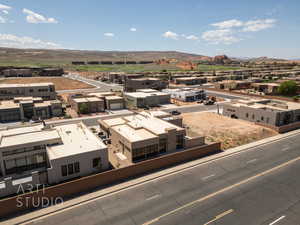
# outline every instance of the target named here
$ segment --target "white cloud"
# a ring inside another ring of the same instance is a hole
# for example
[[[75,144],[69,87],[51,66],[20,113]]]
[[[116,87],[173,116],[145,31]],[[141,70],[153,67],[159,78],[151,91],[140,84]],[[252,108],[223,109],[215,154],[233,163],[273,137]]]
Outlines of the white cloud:
[[[231,44],[240,41],[240,39],[234,36],[232,30],[228,29],[220,29],[218,30],[213,30],[207,31],[202,34],[202,38],[207,41],[214,44]]]
[[[0,46],[3,47],[22,48],[38,48],[53,49],[57,49],[62,47],[58,44],[52,42],[44,41],[25,36],[23,37],[10,34],[0,34]]]
[[[165,32],[162,36],[166,38],[175,39],[173,40],[178,40],[179,35],[178,34],[171,31],[166,31],[168,32]]]
[[[104,33],[104,36],[110,37],[114,37],[116,35],[113,33]]]
[[[242,39],[240,37],[243,32],[255,32],[274,27],[277,21],[274,19],[255,20],[251,20],[244,22],[239,20],[233,19],[232,20],[228,20],[212,24],[210,25],[215,27],[218,29],[206,31],[202,35],[202,39],[214,44],[230,44],[241,41]]]
[[[217,23],[211,24],[211,25],[220,28],[218,29],[223,29],[235,27],[239,27],[243,26],[243,22],[235,19],[231,19],[233,20],[229,20]]]
[[[129,29],[131,30],[129,31],[136,32],[137,30],[137,29],[133,27]]]
[[[0,4],[0,13],[5,14],[3,15],[7,15],[9,14],[9,10],[11,10],[11,7],[6,5]],[[8,19],[0,15],[0,23],[7,23],[8,21]]]
[[[0,4],[0,8],[1,12],[3,10],[10,10],[11,8],[11,7],[6,5]]]
[[[187,35],[189,36],[184,36],[186,39],[191,40],[198,40],[199,38],[197,36],[193,35]]]
[[[23,10],[24,15],[25,14],[27,14],[26,19],[27,22],[30,23],[36,23],[34,24],[41,23],[58,23],[58,21],[56,19],[52,18],[48,18],[40,14],[34,12],[25,8]]]
[[[275,26],[276,20],[274,19],[266,19],[264,20],[255,20],[249,21],[245,23],[245,27],[243,29],[244,32],[255,32],[266,29],[271,28]]]

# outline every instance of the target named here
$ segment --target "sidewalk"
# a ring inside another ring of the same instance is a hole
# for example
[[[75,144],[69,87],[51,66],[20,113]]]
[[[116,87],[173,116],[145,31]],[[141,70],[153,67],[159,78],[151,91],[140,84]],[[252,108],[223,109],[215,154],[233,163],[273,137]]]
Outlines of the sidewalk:
[[[239,147],[233,148],[221,153],[203,158],[189,162],[167,169],[153,173],[148,175],[124,182],[120,184],[97,191],[83,195],[73,199],[67,201],[62,204],[53,206],[36,211],[14,218],[13,218],[1,223],[0,224],[17,224],[29,222],[46,217],[52,214],[56,214],[60,212],[74,208],[79,205],[87,203],[96,199],[104,197],[115,194],[124,190],[144,184],[151,181],[164,178],[172,175],[212,161],[220,159],[244,152],[245,151],[250,150],[256,147],[272,143],[290,137],[300,134],[300,130],[296,130],[285,134],[281,134],[245,145]]]

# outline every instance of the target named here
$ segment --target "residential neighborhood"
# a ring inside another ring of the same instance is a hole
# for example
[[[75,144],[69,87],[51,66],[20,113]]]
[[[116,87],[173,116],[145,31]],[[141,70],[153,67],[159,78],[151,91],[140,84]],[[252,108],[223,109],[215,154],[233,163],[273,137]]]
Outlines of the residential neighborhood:
[[[300,225],[300,88],[299,1],[282,2],[277,0],[259,1],[170,1],[119,1],[72,1],[36,1],[32,0],[16,1],[0,0],[0,225],[82,225],[296,225]]]

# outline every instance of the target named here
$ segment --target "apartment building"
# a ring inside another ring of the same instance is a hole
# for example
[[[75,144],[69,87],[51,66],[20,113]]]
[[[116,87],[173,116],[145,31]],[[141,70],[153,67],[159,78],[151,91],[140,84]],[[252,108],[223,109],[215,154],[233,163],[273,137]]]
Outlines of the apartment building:
[[[184,128],[175,125],[156,117],[140,114],[136,115],[105,120],[99,120],[100,128],[107,134],[111,141],[111,145],[109,145],[109,158],[114,167],[121,167],[147,159],[154,157],[160,154],[172,153],[189,147],[200,146],[204,144],[204,137],[199,137],[192,139],[186,136],[186,132]]]
[[[191,88],[183,88],[181,89],[166,89],[162,90],[162,92],[167,93],[171,95],[171,98],[176,99],[181,101],[190,102],[206,99],[206,93],[205,91],[201,89]]]
[[[62,125],[54,127],[48,127],[41,124],[33,126],[3,130],[0,131],[0,197],[2,197],[16,193],[20,184],[24,189],[29,185],[43,184],[47,185],[55,184],[79,177],[81,177],[107,170],[109,166],[108,159],[107,146],[97,137],[82,123],[74,124]]]
[[[0,84],[0,100],[7,100],[12,99],[15,97],[40,97],[44,99],[45,100],[55,100],[56,98],[56,94],[55,87],[53,83],[34,83],[30,84]]]
[[[17,97],[12,100],[8,100],[0,101],[0,122],[2,123],[16,121],[27,121],[31,119],[35,120],[40,119],[48,119],[54,117],[60,117],[63,113],[62,104],[59,100],[55,100],[45,101],[39,97]]]
[[[133,92],[137,90],[138,89],[154,89],[159,90],[164,89],[168,86],[168,82],[166,81],[161,80],[157,78],[140,78],[136,79],[126,79],[124,86],[124,91],[129,92]]]
[[[171,98],[170,94],[162,92],[157,91],[152,89],[140,89],[136,91],[138,92],[124,92],[124,96],[125,102],[127,108],[138,108],[151,107],[158,106],[162,104],[169,104]]]
[[[274,126],[281,126],[300,121],[300,104],[291,102],[287,102],[276,100],[261,100],[252,99],[248,100],[234,100],[231,102],[223,105],[223,115],[233,118],[243,119],[252,122],[257,122],[266,124]]]

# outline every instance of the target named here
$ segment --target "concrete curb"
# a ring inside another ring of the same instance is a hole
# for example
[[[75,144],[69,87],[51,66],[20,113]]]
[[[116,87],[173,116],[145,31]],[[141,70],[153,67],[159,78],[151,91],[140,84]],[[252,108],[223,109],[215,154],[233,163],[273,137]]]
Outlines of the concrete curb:
[[[46,208],[33,212],[2,222],[1,224],[18,224],[27,223],[36,220],[41,219],[44,217],[74,208],[79,205],[84,204],[99,198],[106,197],[125,190],[134,187],[150,182],[154,180],[159,179],[190,169],[212,161],[232,156],[259,146],[270,144],[277,141],[300,134],[300,130],[296,130],[285,134],[281,134],[268,138],[241,146],[233,148],[221,153],[196,160],[189,162],[161,171],[157,172],[122,183],[121,184],[110,187],[72,199],[63,204],[53,206]]]

